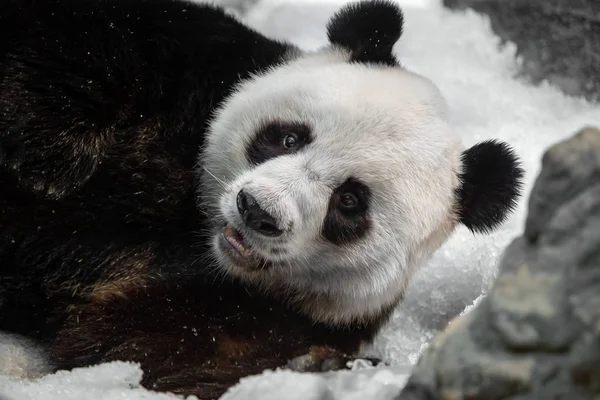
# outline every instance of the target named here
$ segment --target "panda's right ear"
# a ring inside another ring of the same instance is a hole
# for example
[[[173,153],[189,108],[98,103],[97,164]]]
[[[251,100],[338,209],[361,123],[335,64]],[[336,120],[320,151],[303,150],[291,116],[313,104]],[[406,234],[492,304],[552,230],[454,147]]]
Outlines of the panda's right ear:
[[[373,0],[351,3],[340,9],[329,21],[327,27],[327,34],[330,42],[349,51],[351,55],[350,61],[372,63],[381,63],[392,65],[398,65],[392,51],[393,47],[400,37],[403,29],[403,13],[397,4],[390,0]]]
[[[517,157],[511,148],[505,143],[493,140],[489,140],[475,145],[462,153],[463,170],[461,176],[462,183],[457,190],[460,222],[473,232],[488,232],[498,227],[514,209],[521,194],[524,172]]]

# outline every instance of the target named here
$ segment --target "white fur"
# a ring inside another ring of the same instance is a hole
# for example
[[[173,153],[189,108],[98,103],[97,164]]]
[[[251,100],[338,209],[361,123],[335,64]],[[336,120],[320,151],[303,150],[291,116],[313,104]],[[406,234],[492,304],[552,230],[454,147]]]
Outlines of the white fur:
[[[461,143],[447,122],[445,103],[437,89],[430,81],[403,68],[349,63],[345,52],[334,49],[324,49],[315,53],[306,54],[242,83],[217,113],[213,121],[201,161],[210,174],[203,174],[201,194],[204,204],[218,220],[232,222],[244,232],[247,241],[266,258],[276,263],[271,269],[250,271],[231,264],[215,249],[224,271],[259,284],[275,293],[289,293],[292,301],[317,320],[335,323],[344,323],[377,317],[385,307],[394,306],[400,299],[417,267],[438,248],[451,233],[456,223],[454,190],[459,184]],[[368,185],[373,196],[369,209],[372,226],[365,238],[346,246],[336,246],[320,237],[331,192],[350,176],[357,178]],[[246,160],[246,149],[261,124],[273,120],[302,121],[313,128],[313,142],[297,154],[277,157],[255,167]],[[236,195],[242,187],[280,222],[280,228],[289,229],[282,238],[264,238],[245,229],[236,209]],[[268,251],[274,246],[284,247],[287,253],[277,255]]]
[[[31,341],[23,337],[17,335],[0,332],[0,375],[7,376],[14,379],[33,379],[41,377],[50,372],[51,368],[46,355],[42,349]]]

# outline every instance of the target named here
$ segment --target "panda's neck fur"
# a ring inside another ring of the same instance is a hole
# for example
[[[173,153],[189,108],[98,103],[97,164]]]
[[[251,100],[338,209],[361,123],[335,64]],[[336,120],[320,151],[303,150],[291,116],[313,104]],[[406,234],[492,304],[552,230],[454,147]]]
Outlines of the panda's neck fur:
[[[317,322],[335,326],[346,326],[376,324],[380,325],[386,322],[395,308],[401,303],[416,272],[446,240],[454,230],[457,224],[455,213],[450,213],[446,219],[441,222],[438,228],[425,237],[415,249],[405,257],[391,256],[379,264],[370,274],[352,273],[346,276],[337,275],[328,279],[317,278],[301,282],[261,282],[261,286],[269,292],[281,296],[282,301],[286,301]],[[314,284],[320,280],[319,288]]]
[[[304,289],[296,289],[295,294],[291,299],[291,304],[315,321],[334,326],[380,324],[386,322],[392,311],[402,300],[405,290],[396,291],[384,290],[379,291],[374,290],[377,286],[375,282],[368,280],[363,280],[359,282],[344,282],[346,287],[335,287],[326,292],[313,291],[308,288]],[[391,284],[403,287],[408,286],[409,279],[403,278]],[[369,285],[371,290],[365,290]]]
[[[380,325],[386,322],[394,308],[401,302],[412,275],[412,268],[402,268],[405,272],[397,275],[384,277],[375,274],[367,276],[354,274],[335,279],[322,279],[320,288],[308,281],[284,281],[281,276],[262,276],[258,279],[242,279],[248,283],[253,284],[261,291],[307,316],[317,323],[322,323],[333,327],[348,326]],[[389,271],[397,269],[392,267],[386,268],[382,265],[381,271]],[[380,284],[385,280],[385,287]]]

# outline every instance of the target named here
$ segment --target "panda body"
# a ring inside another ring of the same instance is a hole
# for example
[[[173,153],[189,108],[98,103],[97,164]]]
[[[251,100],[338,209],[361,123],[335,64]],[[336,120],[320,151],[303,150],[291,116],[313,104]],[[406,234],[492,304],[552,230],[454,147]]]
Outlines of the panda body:
[[[218,8],[176,0],[0,0],[0,96],[0,329],[25,335],[46,344],[55,369],[66,369],[114,360],[130,360],[142,364],[145,387],[213,399],[244,376],[285,365],[302,371],[338,368],[372,338],[401,300],[413,273],[446,239],[459,222],[478,232],[492,229],[505,219],[519,193],[521,171],[511,150],[501,142],[486,142],[465,150],[447,122],[444,99],[430,81],[401,67],[391,52],[402,31],[402,13],[391,1],[372,1],[346,6],[328,22],[329,45],[311,54],[251,30]]]

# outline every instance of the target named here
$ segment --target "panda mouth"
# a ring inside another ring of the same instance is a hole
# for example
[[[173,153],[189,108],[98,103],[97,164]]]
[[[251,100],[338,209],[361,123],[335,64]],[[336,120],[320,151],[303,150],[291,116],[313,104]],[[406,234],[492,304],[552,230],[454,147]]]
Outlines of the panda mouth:
[[[232,224],[227,224],[222,232],[222,236],[225,241],[229,246],[231,250],[234,250],[237,255],[247,260],[251,259],[255,254],[250,245],[246,243],[243,234],[236,229]]]
[[[237,229],[232,223],[227,223],[223,228],[220,235],[220,248],[223,253],[232,263],[236,267],[241,268],[247,272],[264,270],[272,267],[272,263],[264,257],[245,240],[244,234]]]

